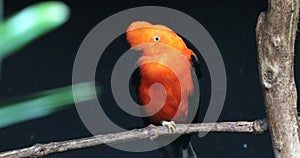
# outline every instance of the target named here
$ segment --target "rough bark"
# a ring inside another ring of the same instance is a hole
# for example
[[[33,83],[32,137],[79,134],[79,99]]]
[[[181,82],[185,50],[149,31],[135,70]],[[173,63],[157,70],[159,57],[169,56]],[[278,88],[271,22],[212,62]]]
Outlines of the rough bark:
[[[269,0],[269,4],[267,13],[261,13],[259,16],[256,29],[256,33],[258,50],[259,75],[263,93],[266,110],[267,118],[275,156],[277,158],[300,158],[299,127],[297,113],[297,93],[294,78],[294,46],[298,21],[299,5],[299,0]]]
[[[178,124],[176,129],[175,129],[174,133],[169,132],[166,127],[159,126],[155,126],[151,125],[145,128],[141,129],[136,129],[129,131],[111,134],[101,135],[90,137],[77,139],[58,142],[53,142],[45,144],[37,144],[31,147],[4,152],[0,154],[0,158],[8,158],[31,157],[43,157],[43,156],[55,153],[64,152],[72,150],[85,148],[104,145],[104,144],[121,143],[129,142],[140,139],[156,139],[158,136],[174,134],[183,134],[203,132],[236,132],[249,133],[260,134],[264,132],[268,129],[265,119],[261,120],[257,120],[252,122],[245,121],[231,122],[207,123],[187,124]]]

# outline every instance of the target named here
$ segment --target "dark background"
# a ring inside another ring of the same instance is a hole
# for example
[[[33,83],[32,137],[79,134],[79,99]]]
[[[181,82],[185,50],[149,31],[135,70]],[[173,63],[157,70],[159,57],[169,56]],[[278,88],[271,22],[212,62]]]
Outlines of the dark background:
[[[213,38],[222,53],[227,73],[227,94],[225,104],[219,121],[252,120],[265,117],[265,113],[258,78],[257,59],[255,39],[255,28],[257,18],[260,12],[267,9],[267,0],[253,1],[224,1],[220,0],[195,2],[166,0],[154,1],[122,1],[118,2],[114,0],[106,1],[92,1],[66,0],[64,1],[71,9],[71,18],[65,25],[34,42],[16,54],[4,60],[2,67],[2,77],[0,83],[0,100],[8,98],[63,86],[71,84],[73,63],[78,49],[83,39],[93,27],[104,19],[117,12],[134,7],[152,5],[169,7],[183,12],[194,18],[204,26]],[[3,151],[30,146],[36,143],[42,143],[91,136],[81,121],[74,106],[49,116],[21,123],[0,129],[0,151]],[[258,158],[273,157],[270,137],[268,133],[260,135],[228,133],[211,133],[203,138],[193,137],[192,142],[199,157],[206,158],[210,157],[243,158],[254,157]],[[154,157],[158,155],[158,151],[142,153],[133,153],[121,151],[105,146],[67,152],[48,156],[46,157],[123,157]],[[101,82],[109,82],[109,74],[105,69],[106,65],[108,70],[120,55],[120,52],[107,54],[105,59],[100,59],[105,62],[98,68],[97,77]],[[5,0],[5,17],[29,5],[40,1],[29,0],[25,1],[13,0]],[[114,46],[110,46],[112,50],[118,50],[119,46],[123,48],[130,48],[125,42]],[[299,68],[297,68],[297,55],[296,57],[296,80],[299,76]],[[117,122],[126,119],[115,115]],[[114,100],[107,99],[106,105],[111,105]],[[131,124],[126,121],[129,129]]]

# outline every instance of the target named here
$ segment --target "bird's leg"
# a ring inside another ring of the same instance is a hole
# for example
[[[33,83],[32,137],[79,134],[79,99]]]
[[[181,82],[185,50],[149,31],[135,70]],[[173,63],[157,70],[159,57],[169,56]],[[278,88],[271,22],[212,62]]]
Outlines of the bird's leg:
[[[171,131],[173,134],[175,132],[176,126],[175,122],[173,121],[162,121],[161,125],[162,123],[162,126],[164,126],[168,128],[168,131]]]

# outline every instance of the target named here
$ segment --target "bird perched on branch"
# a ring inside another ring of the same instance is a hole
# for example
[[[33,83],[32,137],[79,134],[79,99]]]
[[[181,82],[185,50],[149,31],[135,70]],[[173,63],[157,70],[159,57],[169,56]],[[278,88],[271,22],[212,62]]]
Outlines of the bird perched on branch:
[[[126,32],[126,38],[132,49],[142,51],[142,55],[139,59],[139,68],[133,75],[133,82],[136,87],[139,104],[144,105],[144,107],[148,122],[153,124],[166,126],[170,131],[174,131],[176,127],[176,123],[189,123],[189,115],[191,111],[189,111],[189,97],[194,94],[194,86],[192,78],[192,68],[195,67],[198,75],[199,67],[198,59],[195,53],[187,47],[184,41],[173,31],[169,28],[163,25],[152,25],[151,23],[143,21],[137,21],[130,24]],[[163,149],[164,153],[163,157],[174,158],[195,158],[197,157],[190,142],[190,135],[181,136]]]

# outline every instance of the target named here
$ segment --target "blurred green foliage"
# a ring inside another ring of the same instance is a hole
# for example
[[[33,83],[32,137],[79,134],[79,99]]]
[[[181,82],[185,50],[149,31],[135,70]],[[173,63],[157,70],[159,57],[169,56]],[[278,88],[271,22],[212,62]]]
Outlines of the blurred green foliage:
[[[74,103],[74,99],[78,102],[88,101],[96,98],[94,91],[95,85],[89,82],[81,83],[70,86],[40,92],[26,96],[15,98],[0,102],[0,128],[9,125],[23,121],[48,115]],[[74,93],[74,97],[73,96]]]
[[[0,58],[5,57],[15,52],[32,41],[33,40],[65,23],[69,17],[69,8],[64,4],[60,2],[41,2],[43,3],[36,4],[28,7],[4,20],[0,25]]]
[[[69,18],[69,8],[64,3],[56,1],[51,1],[49,2],[42,2],[28,7],[2,21],[0,19],[0,67],[2,59],[16,52],[34,40],[48,32],[64,24]],[[20,122],[48,115],[74,103],[75,98],[77,103],[97,98],[92,91],[96,89],[94,83],[80,83],[75,85],[44,91],[22,97],[13,98],[6,101],[0,101],[0,128]],[[0,7],[0,15],[4,12]]]

